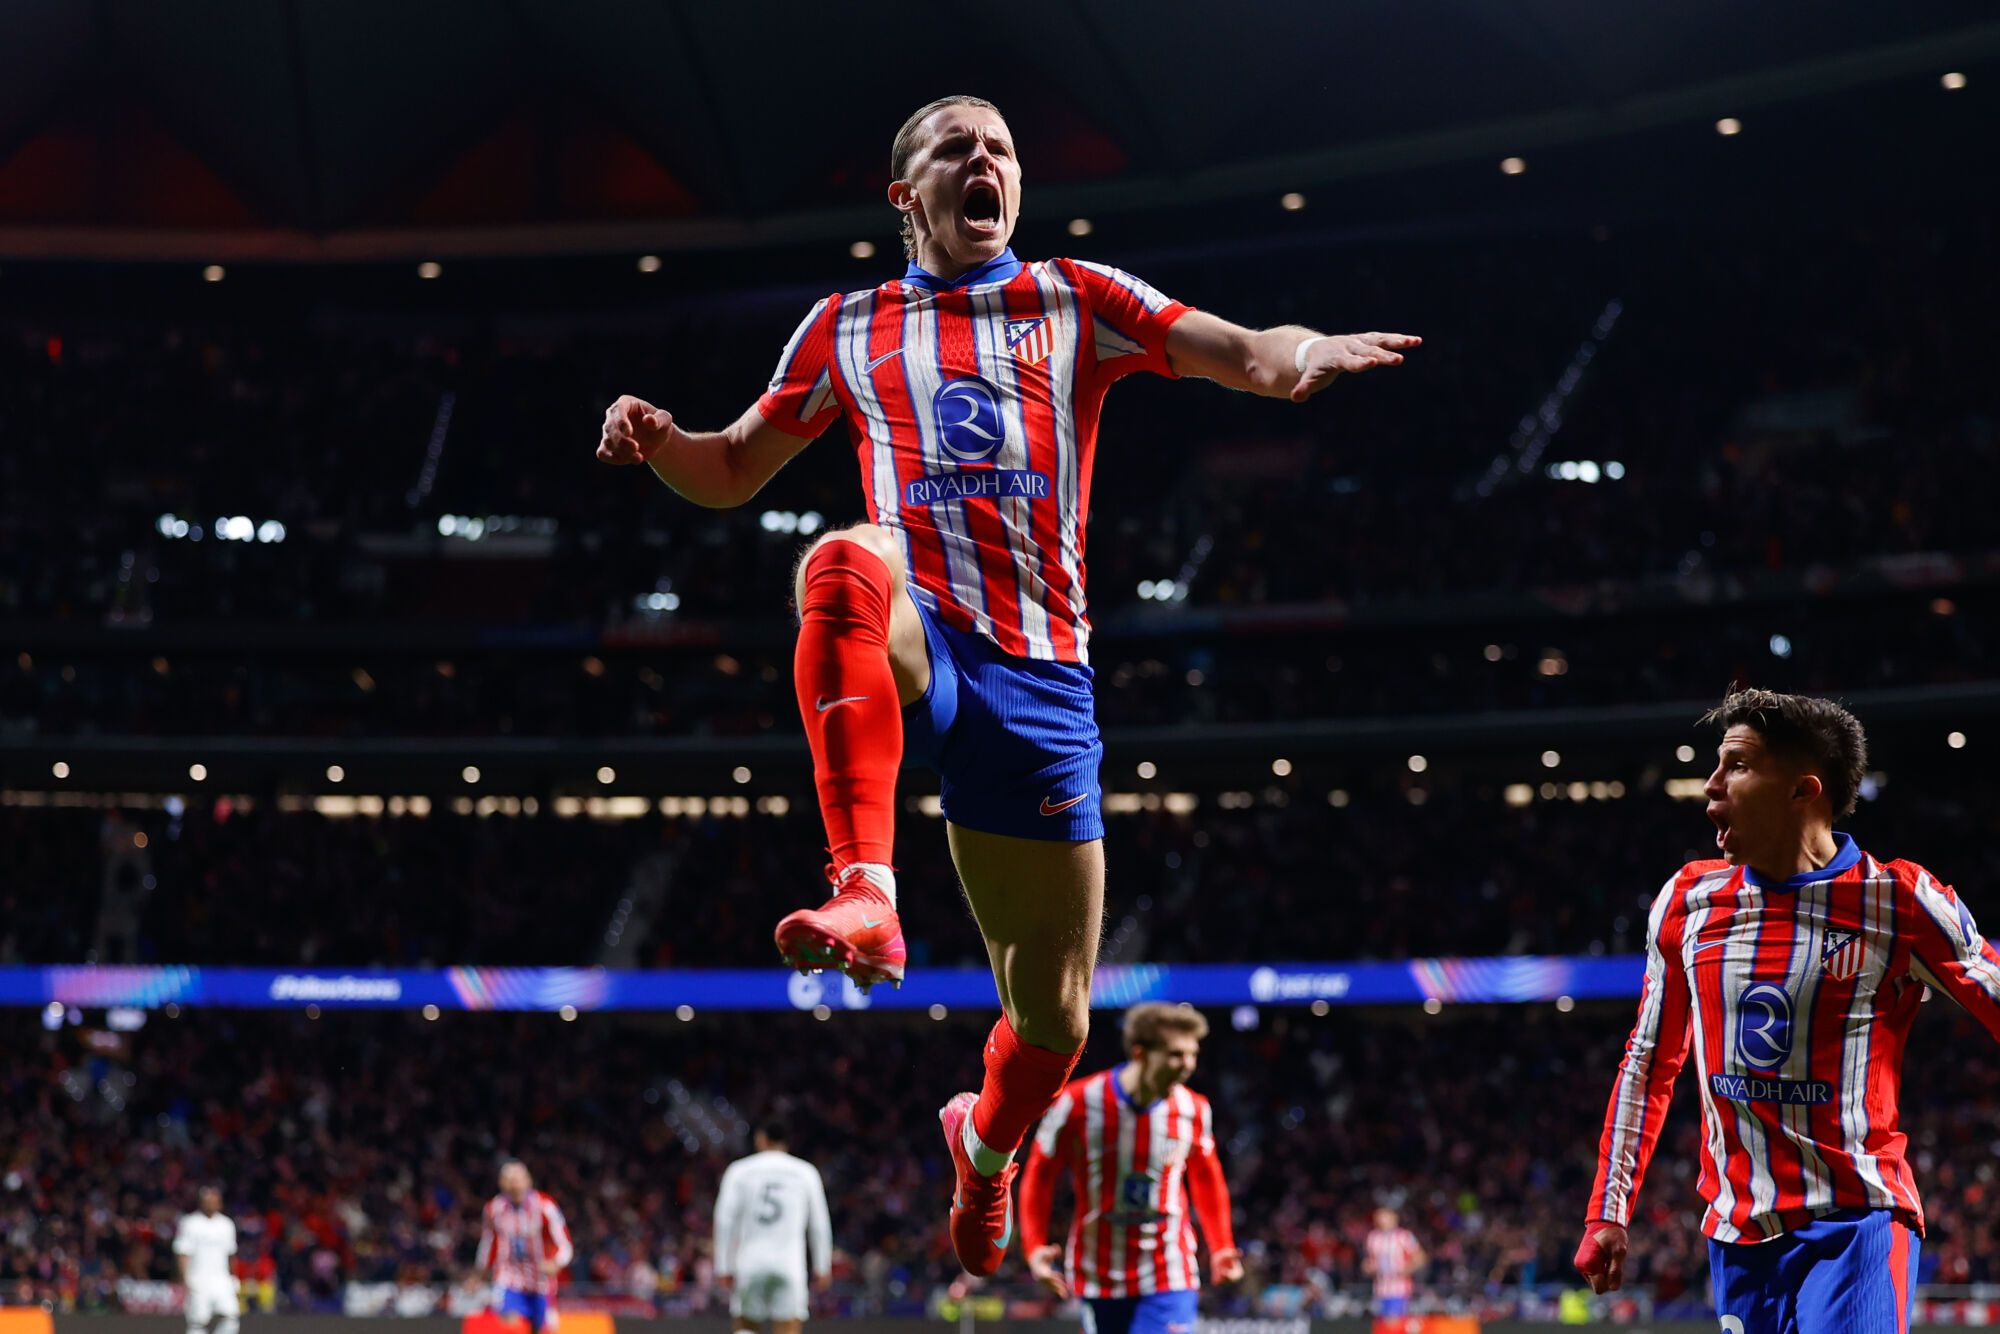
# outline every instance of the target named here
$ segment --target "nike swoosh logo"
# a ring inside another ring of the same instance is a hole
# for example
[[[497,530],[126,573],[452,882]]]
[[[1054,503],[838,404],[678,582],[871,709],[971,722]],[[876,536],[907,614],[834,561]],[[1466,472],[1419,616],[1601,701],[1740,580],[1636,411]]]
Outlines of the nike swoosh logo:
[[[1048,797],[1044,797],[1040,806],[1040,814],[1044,816],[1054,816],[1075,806],[1087,799],[1087,792],[1065,800],[1059,803],[1052,803]]]
[[[1731,942],[1727,939],[1722,939],[1696,945],[1689,953],[1698,954],[1706,950],[1726,946]]]
[[[840,704],[864,701],[871,697],[861,696],[831,698],[819,697],[816,702],[816,711],[822,713]]]
[[[871,374],[878,367],[901,354],[902,349],[899,348],[874,359],[865,364],[864,374]]]
[[[871,929],[880,925],[888,919],[864,919],[860,925],[865,929]]]

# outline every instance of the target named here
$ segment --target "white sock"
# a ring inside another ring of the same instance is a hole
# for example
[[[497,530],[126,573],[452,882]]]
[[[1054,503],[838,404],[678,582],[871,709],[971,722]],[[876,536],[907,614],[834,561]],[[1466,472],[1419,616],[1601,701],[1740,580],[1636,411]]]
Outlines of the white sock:
[[[878,890],[886,896],[892,907],[897,904],[897,890],[895,876],[892,868],[885,864],[879,863],[855,862],[843,869],[842,875],[859,870]]]
[[[990,1177],[1002,1172],[1014,1156],[1012,1152],[1000,1152],[985,1145],[975,1131],[972,1116],[968,1113],[963,1124],[962,1143],[975,1169],[980,1175]]]

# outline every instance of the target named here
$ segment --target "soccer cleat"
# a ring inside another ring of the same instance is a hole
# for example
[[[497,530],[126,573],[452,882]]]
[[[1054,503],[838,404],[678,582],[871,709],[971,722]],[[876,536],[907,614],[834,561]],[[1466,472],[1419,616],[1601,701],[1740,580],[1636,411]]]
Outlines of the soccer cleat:
[[[976,1276],[992,1275],[1002,1263],[1013,1238],[1012,1187],[1019,1165],[1012,1161],[999,1173],[990,1177],[977,1173],[964,1146],[964,1132],[978,1095],[965,1091],[953,1097],[938,1113],[957,1175],[948,1224],[953,1247],[964,1270]]]
[[[887,981],[899,988],[905,975],[906,951],[896,908],[858,865],[850,865],[834,876],[834,895],[818,909],[799,910],[782,919],[775,931],[776,946],[787,965],[804,974],[832,967],[844,973],[866,993],[875,983]]]

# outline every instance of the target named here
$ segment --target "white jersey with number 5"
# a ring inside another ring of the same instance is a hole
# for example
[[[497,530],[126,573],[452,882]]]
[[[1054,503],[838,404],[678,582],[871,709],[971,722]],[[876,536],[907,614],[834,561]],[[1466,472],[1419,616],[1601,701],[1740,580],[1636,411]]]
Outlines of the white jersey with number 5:
[[[734,1163],[724,1172],[717,1201],[715,1225],[715,1263],[717,1275],[778,1274],[795,1276],[803,1289],[810,1249],[810,1270],[816,1277],[830,1273],[832,1244],[829,1213],[822,1178],[811,1164],[784,1151],[759,1152]]]

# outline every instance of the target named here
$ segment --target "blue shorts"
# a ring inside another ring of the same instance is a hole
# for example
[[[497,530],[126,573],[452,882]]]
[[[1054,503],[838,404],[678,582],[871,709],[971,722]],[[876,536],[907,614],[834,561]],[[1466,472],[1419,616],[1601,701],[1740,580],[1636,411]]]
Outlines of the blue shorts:
[[[932,679],[924,695],[904,709],[906,754],[940,774],[943,815],[957,826],[985,833],[1049,841],[1089,841],[1104,837],[1099,774],[1103,751],[1094,713],[1093,673],[1088,666],[1015,657],[977,633],[955,629],[917,601],[928,649]]]
[[[1194,1334],[1198,1311],[1198,1290],[1188,1289],[1130,1298],[1087,1298],[1082,1302],[1084,1334]]]
[[[1373,1314],[1382,1317],[1403,1317],[1409,1313],[1410,1297],[1378,1297],[1373,1300]]]
[[[553,1307],[547,1295],[508,1289],[502,1291],[497,1310],[502,1317],[519,1317],[525,1319],[531,1330],[538,1334],[555,1324]]]
[[[1758,1244],[1709,1243],[1715,1304],[1724,1330],[1747,1334],[1908,1334],[1921,1239],[1887,1210],[1850,1210],[1822,1217],[1787,1235]]]

